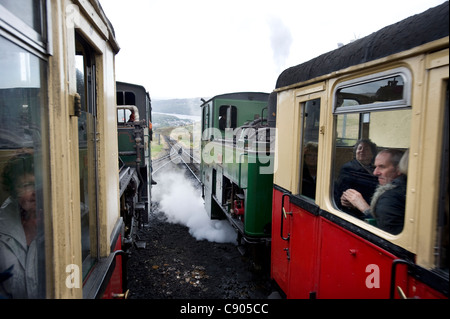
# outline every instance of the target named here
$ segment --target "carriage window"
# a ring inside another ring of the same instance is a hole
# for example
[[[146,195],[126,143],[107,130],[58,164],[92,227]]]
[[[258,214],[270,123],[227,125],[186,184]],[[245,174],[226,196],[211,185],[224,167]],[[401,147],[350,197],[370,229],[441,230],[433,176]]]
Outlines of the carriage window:
[[[336,207],[353,216],[364,220],[392,234],[398,234],[403,230],[406,188],[409,140],[411,116],[411,110],[405,103],[410,98],[405,96],[405,88],[407,84],[402,76],[395,75],[390,77],[362,83],[337,89],[335,96],[336,106],[334,119],[336,129],[334,153],[334,175],[333,192]],[[369,108],[364,106],[371,103],[375,104]],[[395,104],[383,104],[394,100]]]
[[[40,23],[40,4],[38,1],[28,0],[24,1],[10,0],[1,0],[0,3],[2,5],[17,16],[22,20],[28,25],[39,31],[41,26]]]
[[[136,105],[136,98],[134,92],[124,91],[125,92],[118,91],[116,94],[116,100],[117,106],[124,105]],[[129,109],[121,108],[117,110],[118,120],[118,124],[125,124],[129,122],[134,122],[135,118],[134,112],[133,112]]]
[[[318,158],[318,145],[319,131],[320,109],[320,99],[316,99],[300,104],[301,112],[302,130],[301,134],[302,148],[301,146],[302,153],[300,167],[300,194],[305,196],[311,199],[315,199],[316,187],[316,178]]]
[[[46,94],[45,62],[29,52],[0,36],[0,114],[0,262],[0,298],[45,298],[45,247],[44,243],[45,195],[44,181],[48,180],[45,126],[44,121]]]
[[[342,85],[336,90],[335,99],[335,112],[338,113],[360,111],[367,110],[396,107],[410,105],[410,81],[407,80],[411,77],[409,71],[401,67],[397,72],[392,71],[388,73],[382,73],[374,75],[369,78],[358,79],[357,82],[350,81]]]
[[[41,19],[41,1],[29,0],[24,0],[20,1],[14,0],[0,0],[0,5],[4,6],[8,10],[28,26],[32,28],[40,34],[42,32]]]
[[[125,124],[131,120],[132,120],[131,114],[133,113],[128,109],[118,109],[117,112],[118,120],[118,124],[124,125]]]
[[[136,105],[136,100],[134,92],[124,91],[126,92],[120,92],[120,91],[116,93],[117,106],[118,105]]]

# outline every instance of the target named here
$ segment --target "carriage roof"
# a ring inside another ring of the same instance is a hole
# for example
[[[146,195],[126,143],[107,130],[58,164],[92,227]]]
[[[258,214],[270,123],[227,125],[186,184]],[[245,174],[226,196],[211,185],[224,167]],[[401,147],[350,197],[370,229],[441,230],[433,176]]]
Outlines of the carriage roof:
[[[276,85],[276,89],[288,86],[340,70],[352,66],[378,59],[434,41],[445,37],[449,35],[449,3],[447,0],[445,3],[386,27],[365,37],[355,41],[340,48],[326,53],[304,63],[289,68],[282,72],[278,78]]]

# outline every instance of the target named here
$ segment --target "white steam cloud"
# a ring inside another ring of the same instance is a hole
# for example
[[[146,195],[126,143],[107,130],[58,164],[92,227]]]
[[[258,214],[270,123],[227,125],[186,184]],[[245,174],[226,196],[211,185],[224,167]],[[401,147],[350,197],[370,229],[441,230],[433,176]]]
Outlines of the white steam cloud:
[[[211,220],[205,211],[203,201],[199,191],[194,188],[189,180],[184,176],[184,172],[169,172],[165,171],[157,180],[158,184],[152,188],[152,196],[154,200],[159,202],[159,209],[168,217],[168,222],[181,224],[187,226],[191,235],[198,240],[207,240],[212,242],[225,243],[232,243],[236,244],[236,232],[226,220]]]
[[[293,38],[290,30],[279,17],[268,17],[268,22],[270,30],[270,41],[273,55],[273,59],[276,66],[279,71],[285,68],[285,61],[289,58],[291,46],[293,42]]]

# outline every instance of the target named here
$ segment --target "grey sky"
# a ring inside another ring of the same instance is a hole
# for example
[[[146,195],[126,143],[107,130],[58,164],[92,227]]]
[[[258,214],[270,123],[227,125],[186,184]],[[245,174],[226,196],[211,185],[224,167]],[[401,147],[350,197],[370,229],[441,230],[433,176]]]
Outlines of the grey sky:
[[[317,0],[313,1],[283,0],[272,1],[262,0],[233,0],[223,1],[201,0],[100,0],[106,14],[113,24],[121,50],[116,58],[116,80],[144,85],[153,99],[173,98],[209,97],[219,94],[237,91],[273,91],[279,73],[288,67],[302,63],[318,55],[337,48],[339,43],[347,44],[356,38],[363,37],[384,27],[444,2],[444,0],[379,0],[375,1],[359,0]]]

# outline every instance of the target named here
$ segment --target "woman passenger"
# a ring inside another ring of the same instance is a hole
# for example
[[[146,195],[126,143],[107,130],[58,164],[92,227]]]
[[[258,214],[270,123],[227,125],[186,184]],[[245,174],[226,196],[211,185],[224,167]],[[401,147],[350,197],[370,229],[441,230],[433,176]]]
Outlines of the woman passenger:
[[[361,193],[366,202],[370,203],[372,197],[378,184],[377,177],[373,175],[374,167],[373,163],[377,153],[377,146],[369,139],[360,139],[354,146],[353,155],[354,153],[354,159],[344,164],[341,168],[340,173],[335,186],[335,202],[338,208],[352,215],[361,219],[365,217],[359,210],[352,208],[342,206],[341,201],[341,197],[344,191],[348,189],[354,189]]]

